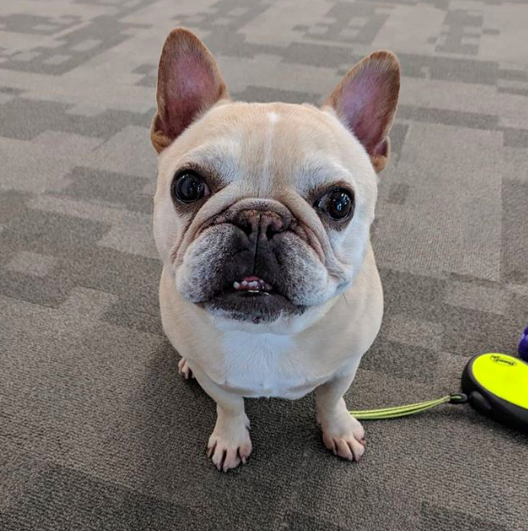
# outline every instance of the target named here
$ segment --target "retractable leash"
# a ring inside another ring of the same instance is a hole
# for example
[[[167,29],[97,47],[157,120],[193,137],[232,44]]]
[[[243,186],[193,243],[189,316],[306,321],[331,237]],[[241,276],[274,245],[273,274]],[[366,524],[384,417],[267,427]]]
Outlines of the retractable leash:
[[[361,420],[373,420],[392,419],[411,415],[425,411],[443,404],[463,404],[468,403],[476,410],[508,426],[528,433],[528,326],[521,337],[518,349],[520,358],[501,353],[488,353],[475,356],[469,360],[463,371],[461,384],[462,392],[449,394],[437,399],[401,406],[378,409],[355,411],[349,411],[353,416]]]

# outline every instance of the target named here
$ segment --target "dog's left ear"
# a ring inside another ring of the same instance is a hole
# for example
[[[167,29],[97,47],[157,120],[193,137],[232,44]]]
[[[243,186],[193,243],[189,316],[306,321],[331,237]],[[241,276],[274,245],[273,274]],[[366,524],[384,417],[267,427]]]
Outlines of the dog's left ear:
[[[324,104],[334,109],[338,117],[363,145],[369,155],[374,168],[378,172],[383,169],[387,161],[390,145],[388,134],[393,121],[398,99],[400,83],[400,70],[398,61],[395,55],[387,51],[378,51],[366,57],[350,70],[334,90]]]
[[[177,28],[171,32],[167,38],[163,47],[158,70],[157,99],[158,108],[153,120],[151,130],[151,141],[158,154],[167,147],[202,113],[209,109],[220,100],[228,97],[228,92],[224,80],[215,60],[209,51],[196,35],[183,28]]]

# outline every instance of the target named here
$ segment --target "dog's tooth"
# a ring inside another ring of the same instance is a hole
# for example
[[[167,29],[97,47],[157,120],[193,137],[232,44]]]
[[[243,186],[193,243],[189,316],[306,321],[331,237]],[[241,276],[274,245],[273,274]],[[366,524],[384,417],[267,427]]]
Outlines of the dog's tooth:
[[[240,287],[240,283],[238,282],[234,282],[233,285],[234,289],[237,289],[237,291]]]
[[[241,282],[241,285],[245,287],[249,286],[248,285],[248,282],[244,280],[244,281]]]

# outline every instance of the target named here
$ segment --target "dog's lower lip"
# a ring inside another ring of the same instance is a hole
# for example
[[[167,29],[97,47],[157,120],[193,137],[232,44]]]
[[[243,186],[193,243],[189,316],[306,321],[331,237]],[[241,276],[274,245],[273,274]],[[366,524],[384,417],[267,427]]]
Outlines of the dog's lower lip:
[[[233,320],[260,322],[273,321],[283,315],[297,315],[301,314],[305,311],[305,307],[292,303],[287,297],[276,291],[264,291],[247,289],[239,290],[227,288],[216,295],[204,304],[212,310],[220,310],[228,313]]]
[[[229,293],[236,295],[238,295],[241,297],[248,297],[260,295],[263,296],[268,296],[277,295],[276,292],[271,292],[258,290],[247,289],[249,290],[239,291],[230,291]]]

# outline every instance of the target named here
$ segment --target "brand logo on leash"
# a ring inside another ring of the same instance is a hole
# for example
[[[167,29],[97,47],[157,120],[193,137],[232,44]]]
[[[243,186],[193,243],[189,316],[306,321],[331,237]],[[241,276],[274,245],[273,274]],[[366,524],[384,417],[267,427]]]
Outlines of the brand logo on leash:
[[[502,357],[502,356],[497,355],[493,355],[489,357],[493,362],[498,363],[504,364],[510,366],[516,366],[517,362],[511,359],[507,359]]]

